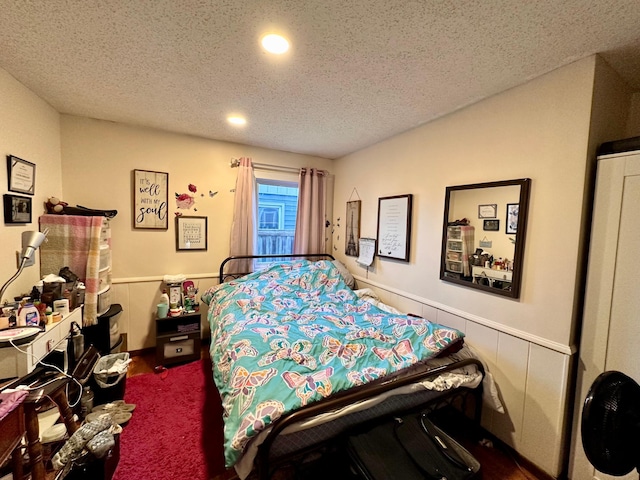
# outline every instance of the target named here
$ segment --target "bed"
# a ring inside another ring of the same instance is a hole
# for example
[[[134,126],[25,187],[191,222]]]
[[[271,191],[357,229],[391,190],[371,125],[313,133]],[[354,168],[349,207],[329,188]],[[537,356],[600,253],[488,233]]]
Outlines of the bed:
[[[473,415],[480,420],[482,383],[485,373],[482,362],[469,352],[462,333],[413,315],[405,315],[385,305],[368,289],[358,291],[348,287],[344,268],[330,256],[288,256],[286,262],[280,256],[230,257],[220,265],[220,283],[202,294],[202,300],[209,305],[207,316],[211,331],[211,355],[214,381],[220,394],[223,407],[226,467],[234,467],[241,480],[255,469],[260,479],[270,478],[271,469],[297,452],[308,450],[329,441],[355,424],[377,417],[460,399],[466,404],[469,395],[473,401]],[[234,262],[243,269],[261,263],[259,270],[245,275],[224,272]]]

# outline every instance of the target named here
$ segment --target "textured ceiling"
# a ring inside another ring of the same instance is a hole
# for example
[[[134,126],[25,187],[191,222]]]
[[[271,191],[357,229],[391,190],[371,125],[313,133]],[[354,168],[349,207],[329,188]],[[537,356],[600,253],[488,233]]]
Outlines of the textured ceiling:
[[[375,143],[586,56],[599,52],[631,84],[640,91],[640,6],[638,0],[483,0],[259,0],[68,0],[26,1],[0,0],[0,65],[60,112],[144,126],[222,140],[332,158],[336,158]],[[282,57],[272,57],[259,49],[259,36],[273,30],[287,34],[293,48]],[[249,123],[243,128],[232,128],[225,120],[229,113],[245,114]]]

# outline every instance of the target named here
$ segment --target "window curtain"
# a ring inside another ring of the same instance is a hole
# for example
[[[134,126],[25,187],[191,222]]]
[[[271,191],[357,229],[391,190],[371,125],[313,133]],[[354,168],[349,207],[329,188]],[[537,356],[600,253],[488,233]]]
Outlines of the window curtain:
[[[257,198],[257,190],[252,161],[250,158],[242,157],[239,163],[238,173],[235,190],[235,197],[231,233],[230,256],[253,255],[255,251],[256,240]],[[235,261],[227,263],[227,268],[235,273],[249,273],[252,269],[252,262],[248,261]]]
[[[325,216],[326,180],[327,172],[322,170],[301,168],[299,175],[299,194],[294,241],[294,253],[298,254],[321,253],[325,252]]]

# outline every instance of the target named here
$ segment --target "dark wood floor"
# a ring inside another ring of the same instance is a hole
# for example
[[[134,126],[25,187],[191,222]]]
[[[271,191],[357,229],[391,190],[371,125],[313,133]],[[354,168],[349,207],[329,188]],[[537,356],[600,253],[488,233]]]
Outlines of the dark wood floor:
[[[482,465],[482,479],[489,480],[551,480],[552,477],[545,474],[526,462],[526,460],[519,458],[515,452],[485,432],[475,432],[471,435],[463,422],[458,419],[451,418],[446,428],[442,425],[443,429],[449,433],[471,453]],[[128,377],[144,373],[153,372],[156,366],[154,350],[147,352],[142,352],[132,355],[127,375]],[[225,475],[221,475],[212,480],[230,480],[236,477],[230,472]],[[202,351],[203,359],[208,355],[208,346],[203,346]],[[487,444],[486,440],[490,440],[491,444]],[[445,417],[444,421],[448,421]]]

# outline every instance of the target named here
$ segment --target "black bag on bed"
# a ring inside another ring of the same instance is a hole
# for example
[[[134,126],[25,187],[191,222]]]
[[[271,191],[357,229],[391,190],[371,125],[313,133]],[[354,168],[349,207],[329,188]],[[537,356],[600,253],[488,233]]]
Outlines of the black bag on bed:
[[[426,414],[413,414],[391,420],[360,433],[350,436],[347,441],[347,450],[353,467],[361,478],[368,480],[415,480],[419,479],[438,480],[457,480],[479,478],[480,463],[463,447],[430,421]]]

